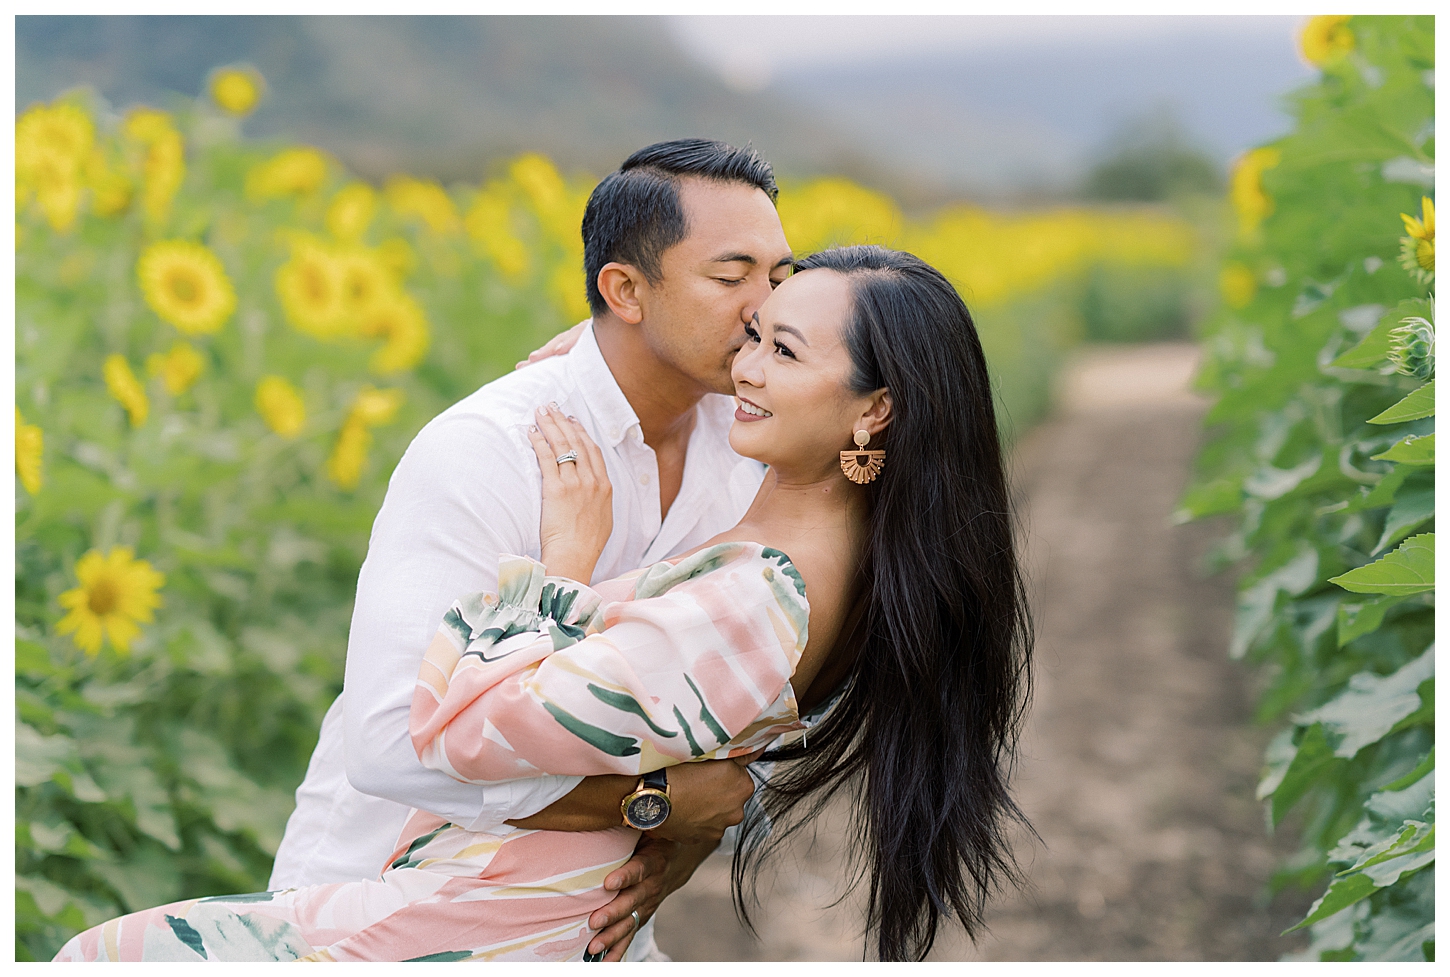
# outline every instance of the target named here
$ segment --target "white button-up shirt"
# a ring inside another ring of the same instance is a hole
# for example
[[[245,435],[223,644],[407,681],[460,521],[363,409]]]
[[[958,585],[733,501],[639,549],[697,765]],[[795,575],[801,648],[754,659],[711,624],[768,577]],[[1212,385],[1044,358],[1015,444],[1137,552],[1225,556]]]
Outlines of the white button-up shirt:
[[[709,394],[697,407],[680,490],[663,523],[660,516],[659,475],[654,451],[644,443],[638,420],[606,364],[590,327],[571,352],[500,377],[441,413],[419,432],[393,472],[360,573],[347,653],[344,690],[328,711],[275,863],[270,888],[377,878],[393,849],[410,807],[422,809],[474,830],[535,813],[571,791],[582,777],[548,776],[483,786],[462,783],[420,764],[408,734],[409,711],[423,653],[452,601],[469,592],[496,590],[499,553],[540,557],[541,476],[527,433],[538,407],[552,401],[580,421],[601,449],[612,485],[613,531],[593,572],[597,582],[694,548],[739,522],[760,486],[765,466],[735,454],[726,440],[733,417],[732,398]]]

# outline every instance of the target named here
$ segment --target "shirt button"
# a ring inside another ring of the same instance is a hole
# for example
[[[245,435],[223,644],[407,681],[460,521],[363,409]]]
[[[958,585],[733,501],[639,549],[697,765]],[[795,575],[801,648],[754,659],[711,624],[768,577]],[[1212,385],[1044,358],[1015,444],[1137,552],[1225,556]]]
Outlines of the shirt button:
[[[645,485],[649,484],[650,480],[650,476],[646,475],[642,475],[639,480],[641,485]]]
[[[618,428],[611,428],[610,433],[610,438],[613,440],[617,440],[619,437],[619,432]]]

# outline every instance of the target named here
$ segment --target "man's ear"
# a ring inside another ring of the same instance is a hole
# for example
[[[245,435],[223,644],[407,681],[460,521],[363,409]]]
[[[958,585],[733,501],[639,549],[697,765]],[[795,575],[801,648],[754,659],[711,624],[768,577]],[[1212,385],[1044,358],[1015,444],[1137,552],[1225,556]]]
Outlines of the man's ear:
[[[610,262],[600,269],[596,281],[600,293],[613,314],[622,321],[632,324],[639,324],[644,316],[640,294],[647,286],[647,281],[639,269],[632,265]]]
[[[853,430],[865,429],[872,437],[876,436],[888,426],[892,418],[892,399],[888,388],[881,388],[871,395],[871,403],[861,416]]]

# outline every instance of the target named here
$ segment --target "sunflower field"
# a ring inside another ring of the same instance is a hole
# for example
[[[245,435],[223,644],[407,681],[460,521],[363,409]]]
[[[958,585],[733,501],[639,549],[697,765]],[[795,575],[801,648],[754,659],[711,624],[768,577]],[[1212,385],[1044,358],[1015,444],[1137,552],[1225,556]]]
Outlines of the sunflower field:
[[[448,187],[400,174],[373,186],[317,148],[246,140],[241,127],[266,87],[251,67],[218,69],[200,97],[118,112],[84,89],[29,108],[16,120],[16,950],[18,959],[48,959],[71,934],[117,914],[185,897],[262,889],[325,710],[339,690],[356,577],[392,467],[422,424],[585,315],[579,221],[594,178],[565,176],[539,154],[497,161],[478,184]],[[1043,409],[1055,359],[1084,334],[1079,308],[1085,275],[1188,275],[1200,260],[1195,229],[1166,209],[993,214],[964,205],[911,221],[888,198],[840,179],[787,183],[780,212],[797,249],[863,240],[911,247],[960,282],[975,312],[1012,421],[1022,427]]]
[[[1217,552],[1222,564],[1244,565],[1230,654],[1259,664],[1265,676],[1259,718],[1283,726],[1269,746],[1258,797],[1266,802],[1270,827],[1291,818],[1303,849],[1278,871],[1276,881],[1323,892],[1296,929],[1308,928],[1310,945],[1295,960],[1434,960],[1434,272],[1434,32],[1432,17],[1312,17],[1301,39],[1304,56],[1321,69],[1318,80],[1292,97],[1298,125],[1289,136],[1243,155],[1229,184],[1239,234],[1221,270],[1223,307],[1208,327],[1200,386],[1218,399],[1206,418],[1211,435],[1180,514],[1183,519],[1230,513],[1239,525]]]

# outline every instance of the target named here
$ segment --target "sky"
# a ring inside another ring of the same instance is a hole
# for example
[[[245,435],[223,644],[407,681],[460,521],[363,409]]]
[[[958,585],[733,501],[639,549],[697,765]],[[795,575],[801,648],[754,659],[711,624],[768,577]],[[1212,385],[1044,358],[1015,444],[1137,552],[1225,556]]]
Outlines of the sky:
[[[1153,16],[1120,14],[1080,16],[1037,14],[1019,16],[970,14],[953,16],[913,15],[792,15],[670,16],[671,29],[684,48],[739,88],[762,89],[781,71],[914,54],[930,55],[1007,47],[1075,46],[1130,41],[1146,44],[1197,34],[1293,38],[1306,18],[1302,16]]]

